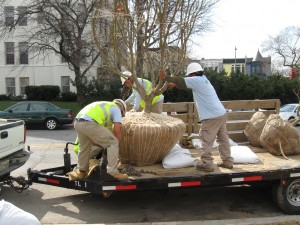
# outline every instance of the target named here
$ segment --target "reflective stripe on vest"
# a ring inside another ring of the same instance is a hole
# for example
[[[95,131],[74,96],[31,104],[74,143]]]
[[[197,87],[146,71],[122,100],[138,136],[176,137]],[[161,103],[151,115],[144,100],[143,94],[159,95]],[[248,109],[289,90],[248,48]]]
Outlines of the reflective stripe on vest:
[[[88,105],[81,110],[78,114],[79,116],[84,114],[90,117],[98,123],[103,126],[110,129],[113,123],[111,120],[110,116],[110,112],[109,108],[112,106],[114,106],[118,107],[115,103],[111,102],[102,101],[100,102],[95,102]]]
[[[143,81],[141,82],[146,82],[146,86],[147,84],[145,91],[147,96],[148,95],[149,95],[151,91],[152,83],[148,80],[144,79],[140,79]],[[159,96],[155,96],[152,101],[152,105],[153,105],[158,101],[161,96],[160,94]],[[140,107],[143,108],[145,108],[145,102],[142,98],[140,102]],[[136,93],[136,90],[132,90],[135,91]]]
[[[78,155],[79,150],[79,146],[78,137],[76,137],[76,139],[74,143],[75,144],[73,149],[74,149],[75,154]]]

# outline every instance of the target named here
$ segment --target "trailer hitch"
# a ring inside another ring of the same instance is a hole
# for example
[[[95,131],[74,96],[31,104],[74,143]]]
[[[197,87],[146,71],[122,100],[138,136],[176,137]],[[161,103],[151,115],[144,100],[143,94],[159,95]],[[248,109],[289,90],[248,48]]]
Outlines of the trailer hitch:
[[[22,176],[15,177],[9,176],[7,176],[3,178],[3,183],[8,185],[13,188],[16,192],[20,193],[25,190],[28,189],[31,183],[31,179],[27,180]]]

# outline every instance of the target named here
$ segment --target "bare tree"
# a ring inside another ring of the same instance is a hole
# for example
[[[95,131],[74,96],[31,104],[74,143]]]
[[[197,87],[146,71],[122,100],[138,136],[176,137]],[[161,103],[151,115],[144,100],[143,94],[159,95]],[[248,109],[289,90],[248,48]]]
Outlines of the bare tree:
[[[121,69],[131,71],[134,77],[137,90],[146,103],[145,112],[150,112],[152,99],[163,92],[166,88],[162,80],[158,80],[158,70],[167,70],[174,75],[180,73],[186,65],[188,46],[191,36],[195,34],[200,34],[208,30],[212,24],[211,19],[211,13],[213,8],[219,0],[123,0],[115,1],[99,0],[94,14],[93,23],[93,32],[95,41],[105,65],[115,73],[121,76]],[[151,78],[153,86],[150,95],[146,93],[137,81],[137,76]]]
[[[77,99],[80,104],[84,101],[83,90],[86,80],[87,73],[94,65],[98,60],[100,55],[92,39],[92,31],[91,27],[92,13],[95,8],[97,0],[32,0],[23,2],[23,11],[17,11],[13,22],[8,25],[2,22],[1,37],[8,37],[13,34],[16,37],[21,38],[29,43],[27,51],[29,51],[32,58],[39,58],[44,57],[53,52],[63,58],[75,75],[75,80],[72,81],[77,90]],[[28,26],[20,27],[19,25],[25,17],[28,21]],[[1,6],[9,5],[11,1],[5,0],[1,0]]]
[[[300,26],[292,26],[286,28],[282,31],[277,36],[273,37],[269,37],[269,39],[263,43],[263,50],[269,52],[274,55],[279,57],[282,61],[283,66],[289,67],[290,69],[296,68],[300,68]],[[296,87],[298,88],[293,89],[294,94],[297,96],[299,104],[300,106],[300,87]],[[299,114],[300,109],[298,107],[297,114],[297,118],[291,122],[294,126],[300,121]]]
[[[291,26],[286,28],[277,35],[273,37],[271,36],[270,35],[269,39],[263,42],[263,51],[267,51],[268,52],[272,55],[276,56],[282,59],[283,66],[286,66],[292,68],[296,67],[300,67],[300,27]]]

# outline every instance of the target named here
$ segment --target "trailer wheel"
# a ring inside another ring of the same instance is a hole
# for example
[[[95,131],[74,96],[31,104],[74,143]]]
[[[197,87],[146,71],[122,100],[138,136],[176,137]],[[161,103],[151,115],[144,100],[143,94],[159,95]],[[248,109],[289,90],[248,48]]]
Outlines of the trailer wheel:
[[[273,189],[273,198],[283,212],[287,214],[300,214],[300,178],[296,178],[298,179],[290,179],[286,181],[285,185],[281,185],[280,183],[275,185]]]

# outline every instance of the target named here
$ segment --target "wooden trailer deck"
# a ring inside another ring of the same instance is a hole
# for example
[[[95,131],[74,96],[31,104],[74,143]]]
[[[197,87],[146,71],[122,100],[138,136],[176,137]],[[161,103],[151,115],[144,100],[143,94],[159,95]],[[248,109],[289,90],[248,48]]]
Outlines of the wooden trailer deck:
[[[300,154],[291,156],[287,156],[288,160],[282,156],[275,156],[271,154],[262,148],[252,147],[254,146],[246,145],[256,154],[259,159],[259,162],[252,164],[234,164],[233,169],[220,168],[215,165],[215,171],[209,173],[201,171],[196,170],[195,167],[190,167],[174,169],[164,169],[161,163],[149,166],[137,167],[132,167],[137,171],[145,171],[148,173],[141,173],[141,176],[130,176],[137,180],[141,179],[145,179],[169,177],[196,176],[194,175],[212,174],[212,175],[225,173],[229,174],[236,173],[271,171],[275,171],[283,169],[294,168],[300,168]],[[216,149],[213,149],[213,156],[215,164],[222,161],[221,160]],[[200,159],[201,151],[197,149],[190,149],[192,156]]]
[[[246,100],[222,101],[223,105],[227,109],[228,113],[227,129],[230,138],[240,145],[246,145],[256,154],[260,161],[254,164],[235,164],[232,170],[215,166],[215,171],[208,174],[219,174],[225,173],[227,174],[243,172],[273,171],[290,168],[300,167],[300,154],[291,156],[287,159],[282,156],[275,156],[269,153],[264,149],[251,146],[248,141],[244,133],[244,130],[252,116],[256,111],[261,111],[267,115],[279,113],[280,105],[280,101],[277,99],[267,99],[263,100]],[[193,133],[198,134],[201,122],[199,120],[197,112],[193,102],[180,102],[178,103],[164,103],[163,112],[170,116],[178,118],[182,120],[186,123],[186,127],[185,139]],[[201,175],[209,173],[196,170],[195,167],[189,167],[177,169],[164,169],[161,163],[160,163],[151,166],[133,167],[136,171],[146,171],[151,173],[142,173],[142,176],[133,176],[134,179],[154,178]],[[200,158],[201,154],[201,150],[188,148],[194,158]],[[214,165],[221,161],[217,149],[213,149]]]

